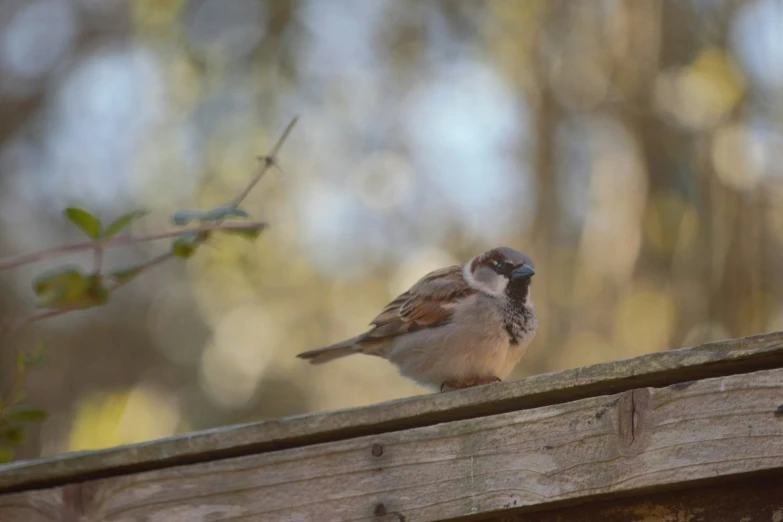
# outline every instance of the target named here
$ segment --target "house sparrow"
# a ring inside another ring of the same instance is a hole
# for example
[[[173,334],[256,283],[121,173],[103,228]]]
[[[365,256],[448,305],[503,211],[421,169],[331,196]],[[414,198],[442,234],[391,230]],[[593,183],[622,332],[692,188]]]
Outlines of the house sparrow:
[[[372,329],[353,338],[321,348],[301,353],[296,356],[317,365],[351,354],[360,353],[381,357],[395,364],[402,375],[429,389],[443,391],[496,382],[508,376],[535,336],[538,324],[530,292],[531,279],[534,274],[533,263],[529,256],[507,247],[498,247],[477,255],[463,266],[455,265],[430,272],[389,304],[371,323]]]

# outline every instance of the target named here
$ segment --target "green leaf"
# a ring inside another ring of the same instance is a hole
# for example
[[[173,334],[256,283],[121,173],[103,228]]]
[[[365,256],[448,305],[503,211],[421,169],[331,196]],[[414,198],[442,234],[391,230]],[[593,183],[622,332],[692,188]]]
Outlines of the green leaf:
[[[9,407],[6,413],[6,420],[9,422],[36,423],[45,421],[47,417],[47,413],[42,409],[24,405],[18,405]]]
[[[175,225],[183,226],[193,221],[207,222],[212,221],[218,221],[233,217],[245,218],[249,217],[248,213],[237,207],[229,205],[223,205],[207,211],[187,210],[181,210],[177,211],[172,214],[172,220]]]
[[[12,445],[18,445],[24,442],[26,438],[26,434],[24,428],[20,426],[11,424],[4,424],[0,429],[0,441]]]
[[[107,227],[103,235],[104,238],[109,239],[128,226],[134,221],[146,215],[148,212],[140,211],[135,211],[125,214],[118,218]]]
[[[232,229],[231,228],[221,229],[221,232],[240,236],[251,241],[253,241],[258,238],[266,227],[266,225],[260,225],[254,228]]]
[[[212,221],[223,220],[230,217],[239,217],[246,218],[250,216],[245,211],[237,207],[229,205],[224,205],[212,209],[202,214],[201,219],[203,221]]]
[[[45,273],[34,280],[33,287],[35,293],[39,298],[38,306],[46,308],[61,308],[75,301],[84,296],[89,285],[89,281],[81,272],[79,268],[75,267],[65,266]]]
[[[200,220],[204,212],[199,211],[187,210],[180,210],[173,213],[172,216],[172,221],[175,225],[179,226],[183,226],[195,220]]]
[[[204,240],[206,237],[204,233],[190,232],[186,232],[177,237],[172,244],[172,252],[175,256],[185,258],[190,258],[194,253],[200,242]]]
[[[0,447],[0,464],[2,463],[6,463],[10,462],[13,458],[13,452],[11,449],[4,447]]]
[[[52,288],[64,286],[70,288],[85,284],[86,279],[78,267],[68,266],[57,268],[43,274],[36,278],[33,283],[33,288],[35,293],[40,296],[44,293],[49,292]]]
[[[74,207],[70,207],[65,210],[65,215],[69,220],[75,224],[89,237],[93,239],[98,239],[101,235],[101,228],[100,221],[92,214],[86,210]]]
[[[118,283],[124,283],[132,279],[142,272],[145,266],[136,266],[116,270],[108,274]]]
[[[39,298],[38,307],[54,309],[83,309],[103,304],[108,301],[108,291],[103,285],[101,275],[84,276],[78,267],[62,267],[39,276],[34,282],[33,288]]]

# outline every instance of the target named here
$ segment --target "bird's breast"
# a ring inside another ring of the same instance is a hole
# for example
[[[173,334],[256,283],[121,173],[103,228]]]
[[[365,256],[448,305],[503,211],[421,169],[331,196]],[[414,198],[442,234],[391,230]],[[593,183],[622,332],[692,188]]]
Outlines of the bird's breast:
[[[503,320],[504,328],[508,336],[509,343],[512,347],[522,345],[526,340],[529,344],[529,336],[535,333],[538,324],[533,307],[516,303],[512,303],[504,309]]]
[[[386,354],[386,358],[397,365],[402,374],[420,383],[438,387],[444,381],[475,377],[493,377],[505,378],[523,355],[535,334],[536,319],[531,306],[508,310],[496,300],[481,296],[472,296],[455,307],[453,320],[447,324],[399,336],[392,341]]]

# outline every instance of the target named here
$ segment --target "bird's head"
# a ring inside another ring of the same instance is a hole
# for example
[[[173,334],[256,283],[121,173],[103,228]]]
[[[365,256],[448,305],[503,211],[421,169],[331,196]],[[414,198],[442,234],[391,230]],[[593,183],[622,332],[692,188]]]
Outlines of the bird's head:
[[[498,297],[504,296],[517,299],[526,300],[532,276],[535,274],[533,262],[529,256],[508,247],[497,247],[477,255],[466,264],[464,270],[464,277],[470,286],[483,293]]]

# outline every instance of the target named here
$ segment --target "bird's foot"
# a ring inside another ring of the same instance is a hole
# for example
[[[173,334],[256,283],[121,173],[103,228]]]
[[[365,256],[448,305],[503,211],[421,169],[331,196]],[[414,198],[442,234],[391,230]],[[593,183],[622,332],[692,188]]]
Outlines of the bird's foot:
[[[501,379],[495,376],[485,377],[459,380],[450,380],[446,381],[441,384],[441,392],[467,388],[477,386],[494,383],[495,382],[501,382]]]

